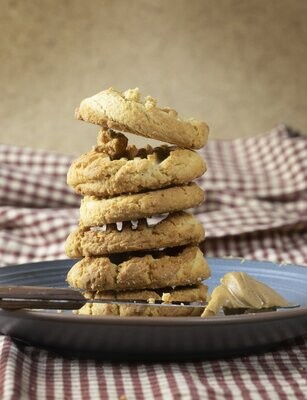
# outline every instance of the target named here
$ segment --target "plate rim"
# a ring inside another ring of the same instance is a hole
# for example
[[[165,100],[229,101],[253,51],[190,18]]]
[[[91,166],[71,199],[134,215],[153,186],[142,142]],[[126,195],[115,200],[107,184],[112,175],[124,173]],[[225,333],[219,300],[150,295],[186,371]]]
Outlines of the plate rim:
[[[225,316],[204,318],[198,317],[144,317],[140,316],[135,317],[103,316],[70,315],[62,313],[49,313],[30,311],[16,311],[0,310],[0,317],[18,317],[22,319],[35,320],[54,321],[68,323],[73,323],[82,321],[86,324],[129,325],[133,325],[144,326],[142,325],[166,326],[172,325],[181,326],[215,325],[226,325],[245,324],[278,321],[307,317],[307,306],[296,309],[279,312],[277,311],[252,314]]]

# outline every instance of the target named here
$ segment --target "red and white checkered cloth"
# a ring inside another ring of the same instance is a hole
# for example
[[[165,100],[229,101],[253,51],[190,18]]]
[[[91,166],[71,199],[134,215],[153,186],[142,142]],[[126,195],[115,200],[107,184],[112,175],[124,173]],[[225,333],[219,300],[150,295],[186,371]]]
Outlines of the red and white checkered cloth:
[[[301,339],[292,344],[286,346],[281,350],[260,355],[213,361],[172,363],[114,363],[98,361],[63,358],[46,351],[12,342],[9,338],[5,337],[0,344],[1,359],[0,374],[0,400],[24,399],[39,400],[47,399],[70,400],[116,399],[129,400],[154,400],[201,399],[218,400],[222,399],[233,400],[270,400],[281,399],[298,400],[307,398],[307,344]]]
[[[276,352],[227,360],[194,363],[144,364],[116,364],[61,358],[44,351],[14,343],[11,339],[2,337],[0,341],[0,399],[24,399],[83,399],[118,398],[123,394],[128,399],[190,398],[235,399],[307,399],[307,341],[303,339]],[[307,265],[307,138],[281,125],[264,136],[226,141],[211,141],[202,152],[208,164],[208,172],[197,182],[206,189],[206,202],[195,210],[198,218],[205,223],[207,237],[204,247],[207,256],[233,256],[303,264]],[[0,264],[4,265],[64,258],[63,245],[68,234],[77,223],[80,198],[66,186],[66,172],[73,158],[35,150],[3,145],[0,150]]]

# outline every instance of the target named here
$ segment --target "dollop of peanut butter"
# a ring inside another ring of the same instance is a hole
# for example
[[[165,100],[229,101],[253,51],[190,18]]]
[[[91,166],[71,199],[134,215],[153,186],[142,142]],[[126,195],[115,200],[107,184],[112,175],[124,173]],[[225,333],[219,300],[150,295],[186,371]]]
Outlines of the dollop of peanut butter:
[[[210,301],[201,316],[204,317],[217,315],[222,307],[232,308],[230,309],[238,308],[242,309],[242,308],[259,310],[274,307],[290,306],[288,302],[274,290],[265,284],[253,278],[245,272],[230,272],[225,274],[221,280],[221,285],[217,286],[212,292]]]

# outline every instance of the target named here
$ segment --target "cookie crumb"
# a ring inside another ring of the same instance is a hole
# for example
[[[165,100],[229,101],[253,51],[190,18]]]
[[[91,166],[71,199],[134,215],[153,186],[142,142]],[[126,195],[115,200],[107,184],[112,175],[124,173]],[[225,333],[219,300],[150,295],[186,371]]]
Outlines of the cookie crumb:
[[[98,135],[97,142],[97,146],[95,147],[95,151],[107,153],[111,159],[119,159],[125,155],[128,144],[128,138],[123,134],[119,132],[116,132],[110,129],[104,130],[106,129],[101,129]]]
[[[145,103],[144,103],[146,111],[147,110],[149,110],[155,108],[157,104],[157,100],[150,96],[146,96],[145,99]]]
[[[171,303],[171,294],[169,293],[163,293],[162,297],[162,301],[165,303]]]
[[[140,102],[141,98],[141,94],[138,88],[133,88],[135,89],[129,89],[124,92],[123,93],[124,98],[127,100],[135,101],[136,102]]]

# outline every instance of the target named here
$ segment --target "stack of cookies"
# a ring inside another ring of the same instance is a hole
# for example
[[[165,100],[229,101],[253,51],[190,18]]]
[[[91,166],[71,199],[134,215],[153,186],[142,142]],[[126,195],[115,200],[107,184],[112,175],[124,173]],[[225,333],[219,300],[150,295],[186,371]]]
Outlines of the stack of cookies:
[[[208,126],[201,121],[180,119],[175,110],[157,107],[155,100],[151,96],[142,100],[138,88],[122,93],[110,88],[82,101],[76,112],[77,118],[100,126],[97,142],[93,149],[73,162],[68,172],[68,184],[84,197],[81,202],[79,227],[69,235],[66,244],[66,254],[72,258],[82,258],[68,271],[67,280],[70,286],[84,291],[85,297],[93,299],[123,299],[172,302],[177,301],[207,301],[207,287],[201,282],[210,276],[210,269],[198,245],[204,238],[204,228],[190,213],[182,211],[203,203],[205,193],[192,181],[205,172],[206,166],[201,156],[192,149],[199,149],[207,142]],[[121,315],[172,316],[200,315],[203,309],[182,307],[155,307],[128,305],[88,303],[77,313],[92,315]],[[123,131],[172,144],[155,147],[137,148],[129,143]]]

